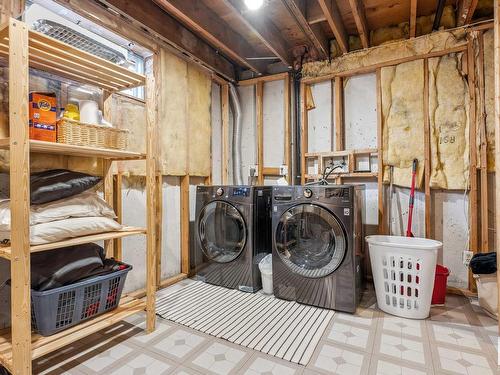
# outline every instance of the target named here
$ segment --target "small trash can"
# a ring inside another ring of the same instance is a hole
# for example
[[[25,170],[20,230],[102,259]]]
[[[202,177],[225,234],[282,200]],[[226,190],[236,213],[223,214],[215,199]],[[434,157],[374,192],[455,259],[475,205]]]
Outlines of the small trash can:
[[[477,287],[479,304],[484,310],[488,315],[497,320],[498,320],[497,308],[498,302],[498,294],[497,273],[491,274],[474,274],[473,276],[476,281]]]
[[[259,269],[261,273],[262,285],[263,291],[265,294],[272,295],[273,293],[273,288],[272,265],[272,254],[269,254],[263,258],[259,263]]]
[[[450,273],[450,271],[444,266],[437,264],[435,274],[434,286],[431,304],[434,305],[444,305],[445,303],[447,287],[447,279]]]

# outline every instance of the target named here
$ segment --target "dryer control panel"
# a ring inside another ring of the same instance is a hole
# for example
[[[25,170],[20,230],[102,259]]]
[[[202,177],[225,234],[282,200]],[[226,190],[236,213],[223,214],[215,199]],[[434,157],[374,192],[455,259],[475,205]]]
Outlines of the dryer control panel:
[[[351,194],[352,187],[345,186],[323,186],[308,185],[304,186],[289,186],[273,187],[273,201],[277,204],[281,203],[286,204],[291,202],[304,201],[323,201],[326,203],[331,203],[345,205],[349,205],[352,199]]]

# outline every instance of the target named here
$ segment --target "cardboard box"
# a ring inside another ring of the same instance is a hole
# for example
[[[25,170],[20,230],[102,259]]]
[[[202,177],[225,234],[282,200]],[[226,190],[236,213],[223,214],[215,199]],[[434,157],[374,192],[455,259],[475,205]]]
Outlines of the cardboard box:
[[[55,93],[45,93],[33,92],[29,94],[29,133],[30,139],[52,142],[56,142],[57,134],[56,128],[57,114],[57,101]]]

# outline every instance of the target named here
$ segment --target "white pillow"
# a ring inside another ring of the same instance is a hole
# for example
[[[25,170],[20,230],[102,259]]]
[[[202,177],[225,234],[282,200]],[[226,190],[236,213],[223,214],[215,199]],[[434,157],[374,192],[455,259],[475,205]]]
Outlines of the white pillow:
[[[30,226],[30,241],[32,245],[36,245],[50,243],[76,237],[112,231],[118,231],[122,229],[122,225],[112,219],[105,217],[83,217],[81,218],[72,218],[34,225]],[[10,239],[10,231],[0,231],[0,239]]]
[[[66,219],[73,217],[101,217],[116,218],[115,212],[107,203],[94,192],[83,192],[83,193],[67,198],[39,205],[32,205],[30,208],[30,225],[34,225],[54,221]],[[9,231],[11,222],[10,209],[10,200],[0,201],[0,231]]]

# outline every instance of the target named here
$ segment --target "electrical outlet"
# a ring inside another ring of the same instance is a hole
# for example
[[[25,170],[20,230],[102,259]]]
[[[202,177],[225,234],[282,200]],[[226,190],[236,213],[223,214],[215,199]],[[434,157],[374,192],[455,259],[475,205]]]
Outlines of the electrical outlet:
[[[464,251],[463,254],[463,260],[462,258],[463,264],[467,267],[468,267],[473,256],[473,252],[471,251]]]
[[[258,166],[256,165],[252,165],[250,166],[249,167],[249,176],[252,177],[258,177]]]
[[[284,165],[282,165],[279,167],[280,173],[281,176],[286,176],[288,173],[288,166]]]

